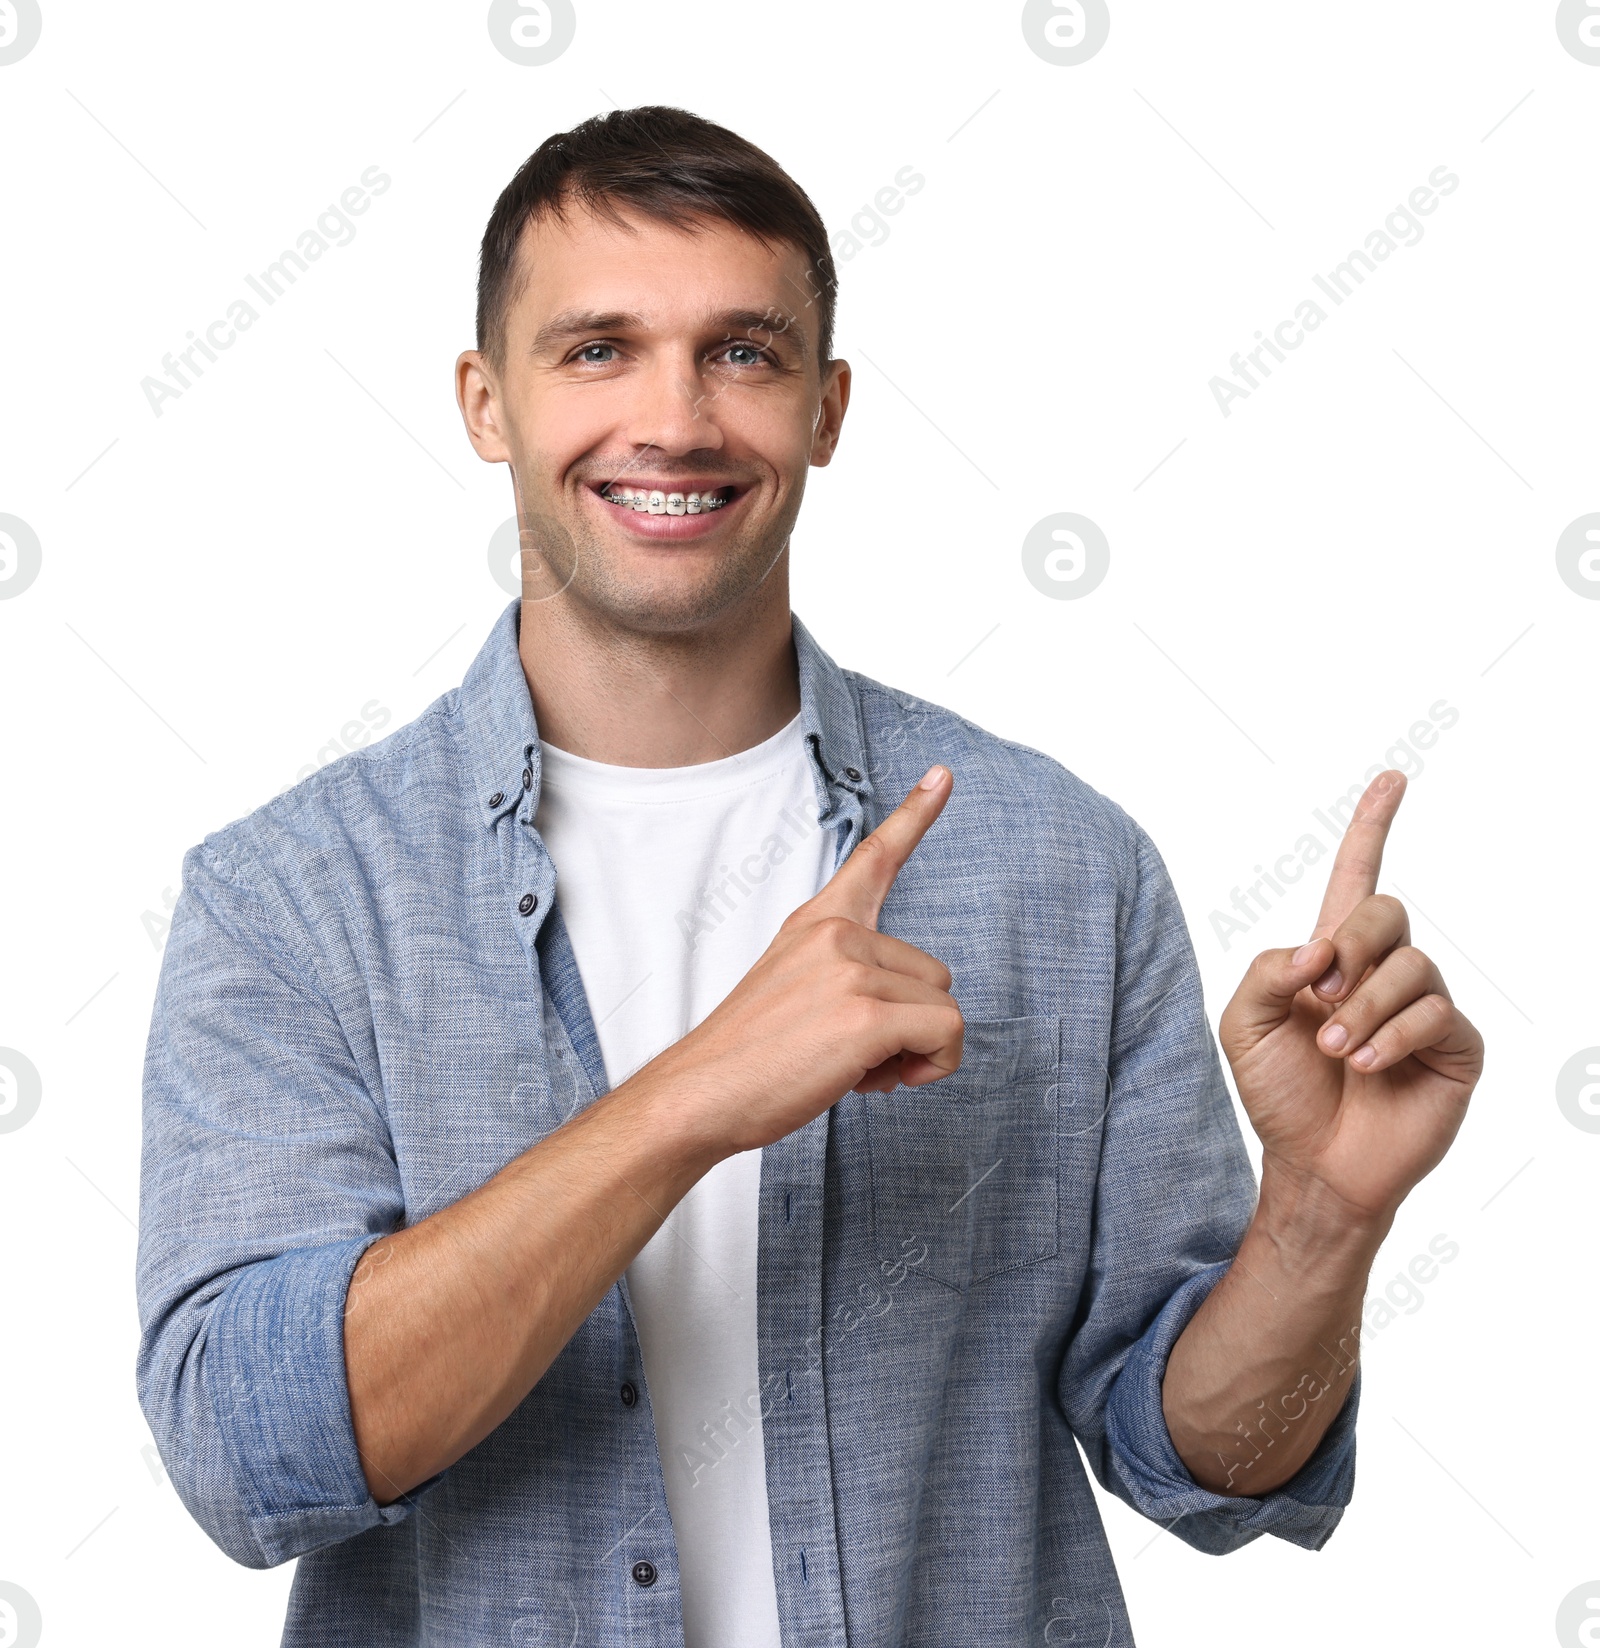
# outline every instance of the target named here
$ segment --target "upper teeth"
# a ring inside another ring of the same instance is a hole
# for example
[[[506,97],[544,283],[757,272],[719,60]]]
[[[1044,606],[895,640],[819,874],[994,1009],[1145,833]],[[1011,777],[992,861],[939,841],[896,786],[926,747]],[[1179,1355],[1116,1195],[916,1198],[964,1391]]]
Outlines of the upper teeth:
[[[667,492],[622,486],[609,486],[600,493],[605,501],[640,512],[656,514],[696,514],[721,508],[728,500],[716,492]]]

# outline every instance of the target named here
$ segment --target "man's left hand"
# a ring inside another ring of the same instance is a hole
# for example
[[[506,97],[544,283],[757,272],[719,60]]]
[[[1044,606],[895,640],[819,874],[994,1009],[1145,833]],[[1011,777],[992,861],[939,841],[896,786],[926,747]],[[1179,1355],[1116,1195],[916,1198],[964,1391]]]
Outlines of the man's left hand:
[[[1385,1228],[1405,1195],[1442,1159],[1460,1126],[1483,1065],[1483,1037],[1454,1004],[1434,961],[1410,943],[1409,917],[1399,900],[1376,891],[1384,843],[1406,786],[1403,773],[1381,773],[1363,795],[1337,853],[1314,934],[1299,950],[1268,950],[1256,958],[1222,1016],[1219,1033],[1244,1107],[1264,1147],[1263,1177],[1284,1172],[1304,1187],[1329,1191],[1344,1214]]]

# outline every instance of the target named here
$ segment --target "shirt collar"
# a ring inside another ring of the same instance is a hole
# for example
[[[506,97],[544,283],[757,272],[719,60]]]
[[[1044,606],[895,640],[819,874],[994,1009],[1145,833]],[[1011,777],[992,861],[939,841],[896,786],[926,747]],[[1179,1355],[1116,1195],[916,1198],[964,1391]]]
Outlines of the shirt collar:
[[[526,802],[522,818],[531,824],[538,801],[541,763],[538,727],[518,649],[521,597],[514,598],[504,609],[465,676],[457,698],[475,790],[474,803],[486,828]],[[871,794],[860,706],[853,682],[816,641],[797,616],[790,615],[798,666],[802,732],[812,764],[822,824],[841,817],[860,818],[862,801]]]

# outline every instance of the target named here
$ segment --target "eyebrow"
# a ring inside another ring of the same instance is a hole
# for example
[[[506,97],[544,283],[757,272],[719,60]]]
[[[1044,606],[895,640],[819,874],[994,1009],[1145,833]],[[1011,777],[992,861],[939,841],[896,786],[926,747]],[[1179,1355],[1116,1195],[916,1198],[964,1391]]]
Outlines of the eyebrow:
[[[531,348],[534,353],[541,353],[552,344],[577,336],[593,333],[621,332],[644,327],[643,317],[635,313],[615,311],[568,310],[557,314],[536,332]]]
[[[774,319],[772,309],[760,311],[736,309],[722,312],[710,318],[710,324],[728,333],[742,330],[748,335],[762,331],[774,338],[788,333],[794,337],[802,353],[808,352],[809,336],[795,315],[784,313]]]
[[[531,353],[541,354],[555,345],[580,336],[647,330],[649,322],[636,312],[571,309],[558,313],[539,329],[532,342]],[[794,315],[784,314],[774,319],[771,310],[732,309],[708,314],[703,323],[707,329],[721,332],[726,339],[741,331],[748,335],[766,332],[771,338],[792,335],[803,354],[809,347],[809,335]]]

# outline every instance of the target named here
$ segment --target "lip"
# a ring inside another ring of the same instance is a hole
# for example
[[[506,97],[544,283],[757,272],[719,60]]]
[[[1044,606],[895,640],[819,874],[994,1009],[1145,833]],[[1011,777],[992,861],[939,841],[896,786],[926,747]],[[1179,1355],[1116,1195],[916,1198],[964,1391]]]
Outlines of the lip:
[[[740,487],[728,502],[713,512],[694,515],[649,514],[606,502],[595,487],[587,485],[584,490],[592,500],[592,508],[611,519],[612,525],[639,539],[650,541],[685,541],[707,536],[719,529],[725,518],[739,511],[752,488]],[[705,488],[681,481],[673,481],[659,487],[663,491],[717,490],[732,483],[722,482],[717,486]],[[629,479],[628,485],[651,487],[654,483]]]

